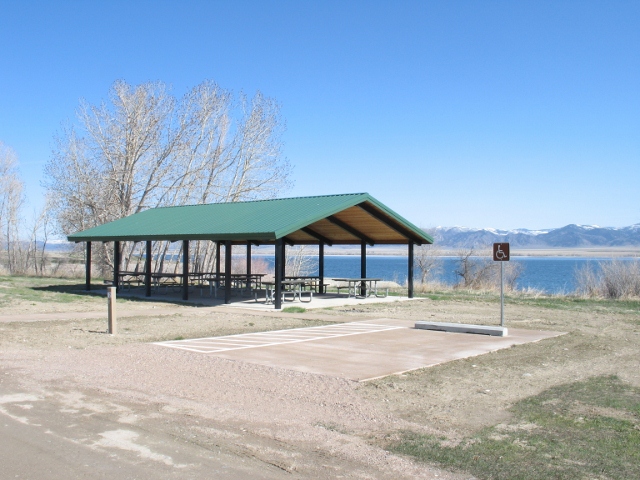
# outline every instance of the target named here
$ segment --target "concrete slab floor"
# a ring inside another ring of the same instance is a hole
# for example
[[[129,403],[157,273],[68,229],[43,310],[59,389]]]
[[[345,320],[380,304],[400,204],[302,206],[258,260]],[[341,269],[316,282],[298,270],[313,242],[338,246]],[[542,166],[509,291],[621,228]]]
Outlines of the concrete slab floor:
[[[350,325],[362,324],[401,327],[393,329],[376,329],[372,331],[326,338],[308,339],[295,343],[274,341],[250,348],[234,349],[193,354],[206,354],[228,359],[338,377],[358,381],[364,381],[435,365],[453,360],[475,356],[521,344],[533,342],[562,335],[564,332],[509,329],[509,335],[505,337],[423,330],[414,328],[415,321],[384,318],[380,318],[351,323]],[[301,336],[310,333],[303,329],[295,329]]]
[[[161,293],[153,292],[152,297],[145,297],[143,288],[135,288],[131,289],[123,289],[118,293],[118,297],[139,299],[196,306],[221,306],[246,309],[257,311],[276,311],[273,304],[265,304],[264,292],[260,293],[258,300],[252,297],[232,296],[230,304],[225,304],[223,298],[209,296],[207,292],[202,296],[197,292],[190,293],[187,301],[182,301],[182,294],[178,289],[168,290],[163,289]],[[302,301],[297,300],[293,301],[289,300],[282,302],[282,308],[293,307],[301,307],[306,310],[344,306],[365,305],[375,303],[389,303],[414,300],[418,298],[409,298],[405,296],[398,296],[392,295],[384,297],[377,297],[373,296],[364,298],[349,297],[345,294],[329,293],[325,294],[314,294],[312,301]],[[96,289],[94,293],[106,296],[106,289]]]

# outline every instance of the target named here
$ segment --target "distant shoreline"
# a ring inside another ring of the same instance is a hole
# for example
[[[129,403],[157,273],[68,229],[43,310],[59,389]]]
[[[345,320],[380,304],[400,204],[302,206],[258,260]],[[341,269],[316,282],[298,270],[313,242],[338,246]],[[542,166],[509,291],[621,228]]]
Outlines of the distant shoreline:
[[[556,248],[534,249],[523,249],[511,248],[511,254],[515,256],[541,256],[550,257],[554,256],[573,257],[636,257],[640,256],[640,247],[586,247],[584,248]]]
[[[640,247],[595,247],[573,248],[519,248],[511,246],[511,256],[516,257],[585,257],[602,258],[629,257],[640,257]],[[367,256],[406,256],[408,252],[408,248],[381,248],[369,247],[367,250]],[[347,256],[360,255],[360,247],[356,248],[342,248],[338,251],[329,251],[325,250],[325,255],[342,255]],[[439,256],[446,257],[454,257],[459,256],[459,252],[466,249],[441,249]],[[478,254],[484,250],[477,249]]]

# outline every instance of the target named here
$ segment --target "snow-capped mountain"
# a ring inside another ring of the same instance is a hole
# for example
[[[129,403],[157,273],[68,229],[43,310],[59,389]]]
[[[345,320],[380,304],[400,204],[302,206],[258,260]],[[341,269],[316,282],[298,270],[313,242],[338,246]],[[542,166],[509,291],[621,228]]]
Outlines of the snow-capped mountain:
[[[436,243],[445,248],[476,248],[485,247],[495,242],[510,242],[514,247],[529,248],[559,248],[640,246],[640,223],[622,228],[604,227],[572,224],[564,227],[555,229],[535,230],[519,229],[506,231],[489,228],[481,229],[461,227],[439,227],[426,231],[434,237]]]

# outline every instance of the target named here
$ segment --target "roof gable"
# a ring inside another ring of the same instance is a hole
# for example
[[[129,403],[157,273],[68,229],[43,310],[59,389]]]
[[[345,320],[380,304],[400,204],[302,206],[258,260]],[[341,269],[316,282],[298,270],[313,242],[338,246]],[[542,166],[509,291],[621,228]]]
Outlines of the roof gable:
[[[432,239],[421,230],[366,193],[348,194],[253,201],[155,208],[68,236],[69,241],[158,240],[203,240],[268,243],[284,238],[293,243],[317,243],[320,237],[330,243],[357,244],[363,239],[347,229],[350,227],[371,243],[407,243],[410,237],[414,243],[432,243]],[[358,228],[365,229],[368,233],[360,232]]]

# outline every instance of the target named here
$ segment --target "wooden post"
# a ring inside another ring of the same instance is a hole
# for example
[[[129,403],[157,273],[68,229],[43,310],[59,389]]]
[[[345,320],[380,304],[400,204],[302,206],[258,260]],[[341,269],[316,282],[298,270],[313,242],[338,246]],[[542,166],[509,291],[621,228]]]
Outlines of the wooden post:
[[[117,334],[117,328],[116,305],[116,287],[107,287],[108,309],[108,333],[113,335]]]
[[[91,241],[87,241],[86,246],[86,270],[85,274],[86,278],[86,291],[90,291],[91,289],[91,261],[92,263],[91,254]]]

